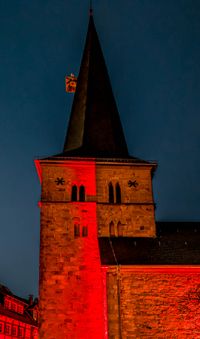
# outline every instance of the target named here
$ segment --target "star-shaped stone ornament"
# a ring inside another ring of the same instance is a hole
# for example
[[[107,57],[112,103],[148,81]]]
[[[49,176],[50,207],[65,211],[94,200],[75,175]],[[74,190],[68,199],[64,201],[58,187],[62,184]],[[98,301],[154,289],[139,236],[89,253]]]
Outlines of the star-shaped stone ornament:
[[[56,185],[64,185],[65,181],[63,177],[59,178],[58,176],[57,179],[55,181]]]
[[[131,187],[132,187],[136,188],[138,185],[137,181],[135,179],[134,181],[130,180],[128,182],[128,186]]]

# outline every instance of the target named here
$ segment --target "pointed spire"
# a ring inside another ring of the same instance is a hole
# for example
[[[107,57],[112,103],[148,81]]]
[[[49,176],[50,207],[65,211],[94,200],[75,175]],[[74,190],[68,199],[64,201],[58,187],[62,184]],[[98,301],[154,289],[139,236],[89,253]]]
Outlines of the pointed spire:
[[[90,156],[95,157],[120,157],[124,158],[129,157],[126,142],[112,90],[109,77],[103,55],[95,27],[92,13],[90,8],[90,16],[87,35],[80,69],[77,84],[77,88],[74,97],[68,129],[63,151],[63,155],[81,156],[86,157]]]

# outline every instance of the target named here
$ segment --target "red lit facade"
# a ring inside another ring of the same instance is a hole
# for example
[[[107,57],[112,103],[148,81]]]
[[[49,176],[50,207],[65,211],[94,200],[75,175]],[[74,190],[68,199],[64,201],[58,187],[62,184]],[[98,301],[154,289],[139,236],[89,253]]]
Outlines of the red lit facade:
[[[41,220],[40,236],[39,333],[40,339],[104,339],[159,338],[196,339],[200,338],[200,301],[199,297],[200,275],[200,223],[155,223],[155,207],[152,188],[152,179],[157,163],[142,160],[129,155],[100,45],[92,16],[90,16],[88,31],[66,138],[63,152],[57,155],[35,161],[41,184],[40,216]]]
[[[37,301],[33,301],[30,297],[29,301],[18,297],[12,294],[10,290],[4,286],[0,285],[0,339],[18,338],[37,339],[38,337],[38,306]]]
[[[199,297],[200,267],[178,266],[143,266],[145,267],[130,265],[118,268],[115,266],[110,266],[107,275],[107,284],[108,288],[107,292],[108,302],[109,336],[109,338],[181,338],[199,338],[200,330],[200,306]]]
[[[104,319],[106,305],[102,302],[105,293],[103,283],[104,271],[101,267],[98,245],[98,238],[96,204],[95,199],[96,195],[95,172],[95,166],[94,161],[57,161],[53,162],[45,161],[41,161],[42,175],[41,227],[40,272],[40,308],[41,338],[58,338],[58,334],[62,327],[62,336],[68,338],[106,338],[107,329]],[[52,313],[52,306],[54,310]]]
[[[125,199],[131,199],[127,183],[133,169],[139,185],[142,177],[145,182],[147,168],[131,164],[107,163],[91,159],[77,159],[51,158],[36,163],[42,179],[41,214],[40,284],[40,337],[50,339],[63,337],[80,339],[93,338],[168,338],[198,338],[200,334],[199,322],[200,318],[199,295],[200,278],[199,227],[199,223],[176,223],[156,224],[156,232],[151,237],[144,233],[149,230],[142,227],[133,221],[130,227],[128,222],[134,212],[144,223],[145,218],[151,219],[151,208],[139,201],[143,199],[143,192],[134,192],[142,210],[138,209],[138,205],[127,203]],[[111,179],[115,188],[117,181],[121,189],[121,202],[116,203],[116,189],[114,193],[114,201],[109,203],[109,190]],[[117,226],[120,220],[122,230],[119,235]],[[113,232],[110,227],[111,220],[115,227]],[[114,174],[111,178],[111,168]],[[125,181],[126,187],[122,186]]]

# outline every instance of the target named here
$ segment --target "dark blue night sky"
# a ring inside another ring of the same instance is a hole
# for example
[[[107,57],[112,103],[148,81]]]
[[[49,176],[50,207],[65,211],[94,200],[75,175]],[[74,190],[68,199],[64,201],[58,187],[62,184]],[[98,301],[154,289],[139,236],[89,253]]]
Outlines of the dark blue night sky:
[[[109,72],[125,133],[130,154],[146,160],[157,160],[159,165],[154,180],[154,193],[157,206],[156,215],[157,220],[200,221],[200,152],[200,0],[93,0],[94,18]],[[36,205],[40,199],[40,186],[34,166],[34,159],[61,152],[63,145],[73,95],[65,93],[64,78],[66,74],[78,73],[88,22],[88,0],[0,0],[0,72],[1,76],[0,89],[0,117],[1,191],[0,197],[1,219],[0,254],[0,282],[5,284],[22,297],[32,293],[37,294],[39,241],[39,209]]]

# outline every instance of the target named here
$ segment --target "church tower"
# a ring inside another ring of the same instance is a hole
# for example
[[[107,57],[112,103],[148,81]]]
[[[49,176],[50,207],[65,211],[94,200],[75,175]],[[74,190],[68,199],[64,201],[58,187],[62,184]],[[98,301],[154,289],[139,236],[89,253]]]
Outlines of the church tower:
[[[39,287],[40,317],[40,339],[104,339],[109,337],[108,330],[108,322],[113,320],[108,318],[106,267],[101,265],[101,256],[99,244],[102,238],[108,240],[112,250],[112,242],[113,238],[132,237],[155,237],[154,204],[152,190],[152,175],[157,164],[144,161],[129,155],[119,115],[113,94],[106,66],[94,23],[93,16],[90,15],[87,35],[66,137],[63,152],[45,159],[36,160],[36,167],[41,180],[41,223],[40,246],[40,283]],[[113,314],[118,310],[113,309]]]

